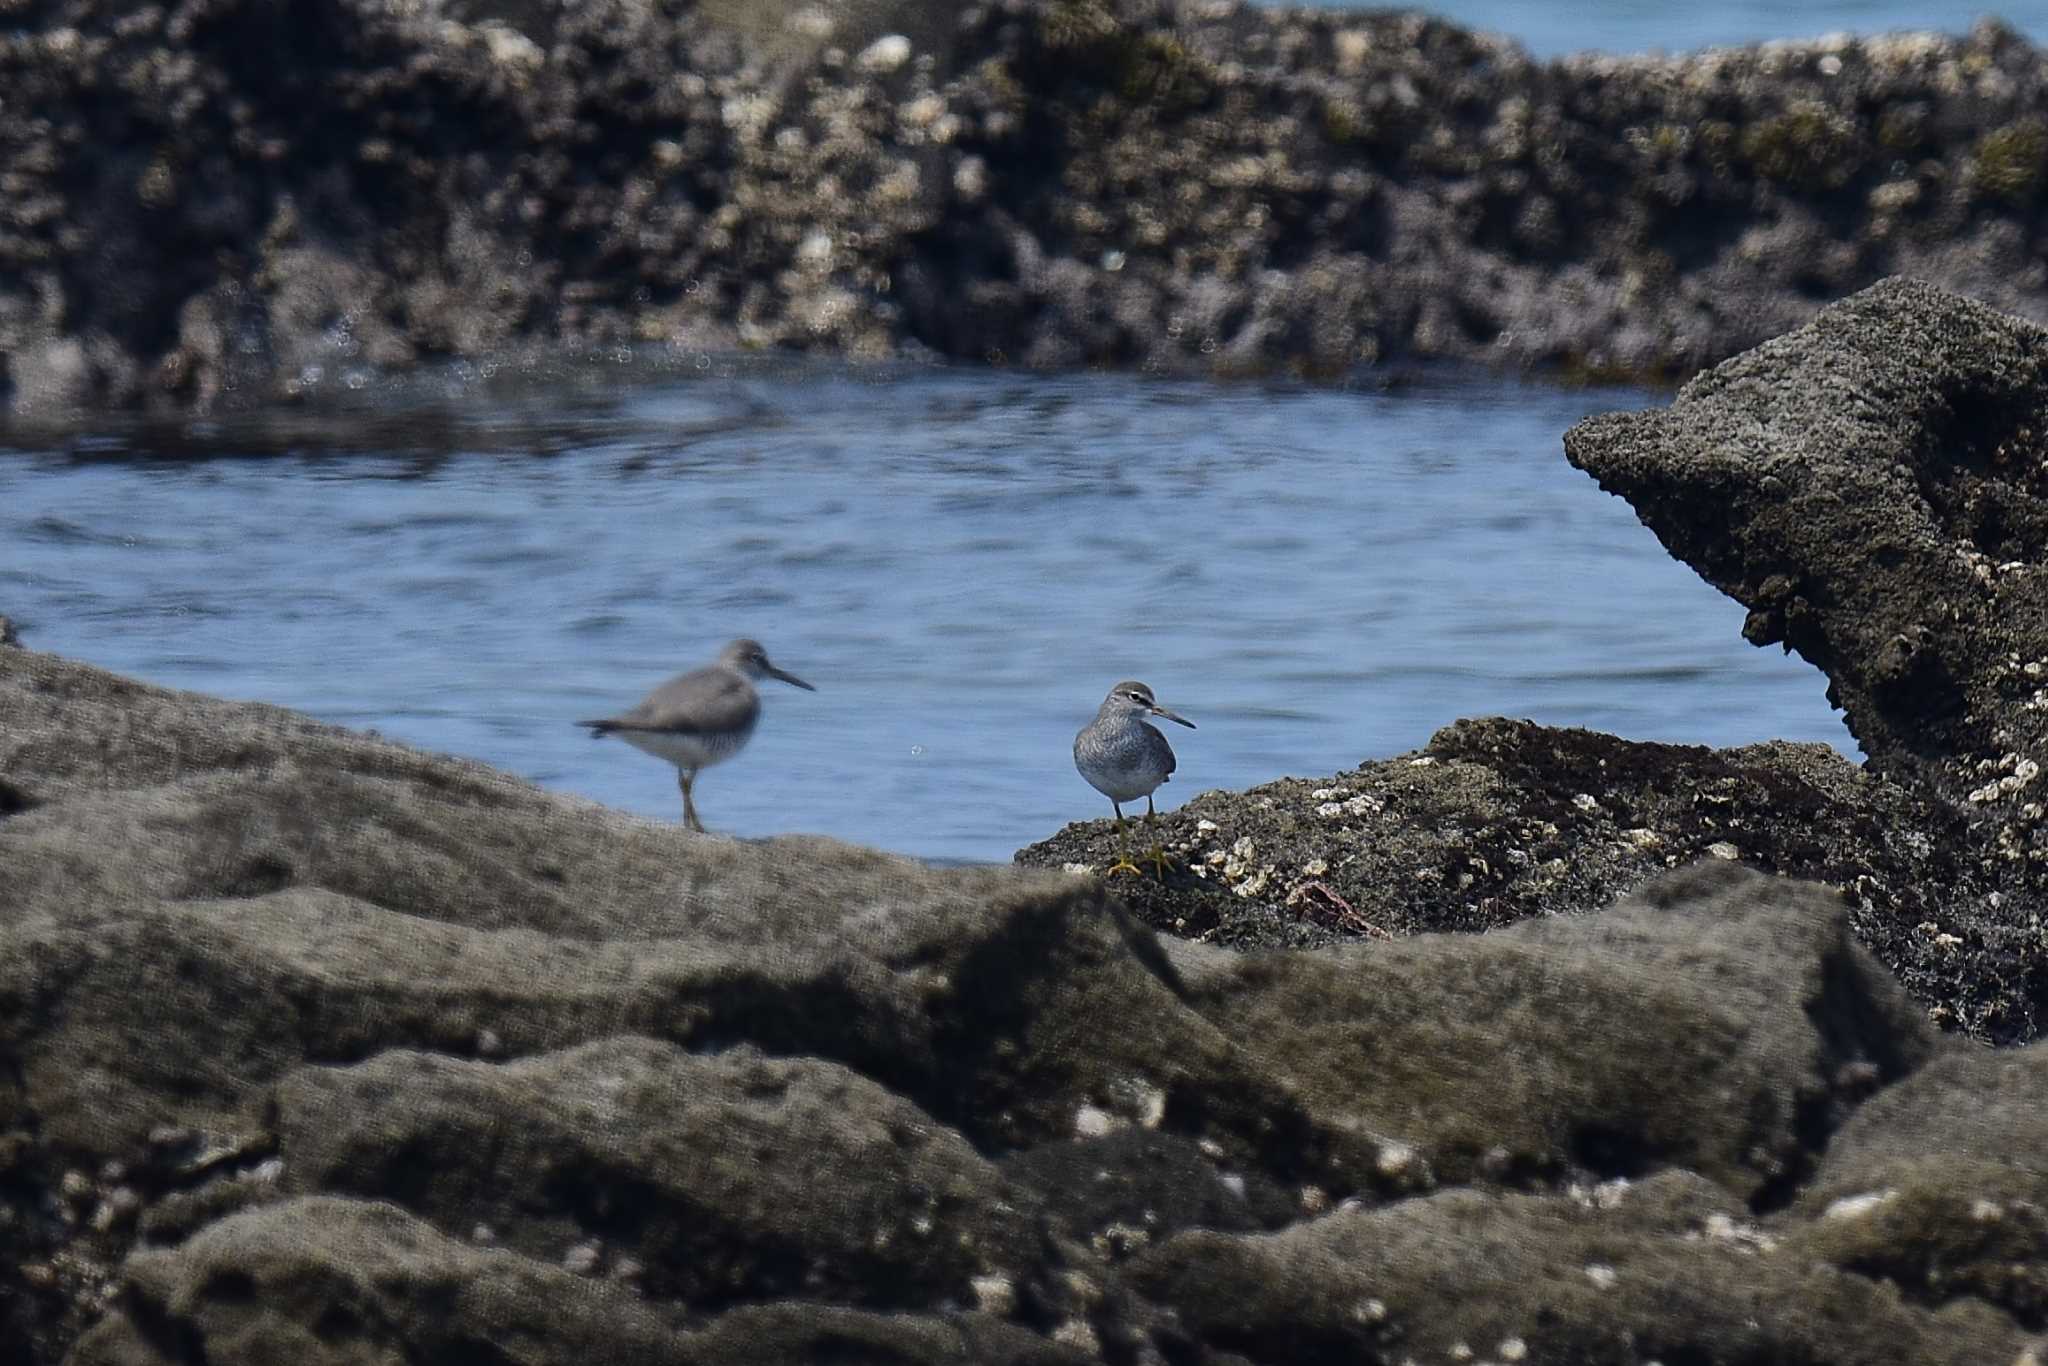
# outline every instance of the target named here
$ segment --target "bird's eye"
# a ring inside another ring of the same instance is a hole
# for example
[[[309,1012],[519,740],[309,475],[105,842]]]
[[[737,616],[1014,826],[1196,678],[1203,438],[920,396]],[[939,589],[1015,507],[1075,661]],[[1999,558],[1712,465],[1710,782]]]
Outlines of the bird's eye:
[[[1130,701],[1144,705],[1148,705],[1148,700],[1144,696],[1135,692],[1126,694]]]

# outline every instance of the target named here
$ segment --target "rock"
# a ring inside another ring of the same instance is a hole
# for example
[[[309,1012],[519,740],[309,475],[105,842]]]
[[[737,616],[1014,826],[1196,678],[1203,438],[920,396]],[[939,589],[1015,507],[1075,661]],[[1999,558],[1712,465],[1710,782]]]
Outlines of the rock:
[[[1280,1227],[1300,1216],[1299,1204],[1270,1176],[1258,1168],[1236,1170],[1185,1137],[1133,1126],[1104,1137],[1045,1144],[1009,1156],[1001,1163],[1004,1176],[1038,1195],[1054,1223],[1068,1236],[1099,1243],[1105,1255],[1120,1256],[1187,1227],[1247,1231]]]
[[[1567,456],[1629,502],[1672,552],[1752,611],[1744,632],[1756,645],[1783,644],[1828,674],[1831,696],[1875,765],[1939,764],[1947,793],[1998,814],[2029,802],[2038,766],[2020,768],[2048,743],[2048,709],[2028,703],[2048,687],[2048,588],[2034,566],[2048,540],[2048,502],[2040,485],[2041,448],[2030,424],[2048,392],[2042,356],[2048,331],[1927,285],[1901,279],[1882,283],[1827,311],[1812,324],[1715,368],[1686,385],[1668,409],[1590,418],[1566,435]]]
[[[1670,550],[1751,611],[1744,633],[1757,645],[1784,643],[1829,675],[1830,693],[1879,773],[1950,808],[1947,837],[1974,888],[1916,940],[1900,923],[1875,948],[1907,973],[1940,973],[1929,954],[1953,953],[1997,993],[1937,1000],[1948,1019],[1997,1040],[2033,1038],[2048,989],[2048,953],[2028,918],[2048,879],[2048,808],[2038,783],[2048,744],[2048,583],[2039,566],[2048,532],[2037,415],[2048,398],[2043,329],[1924,284],[1902,279],[1885,282],[1829,309],[1810,325],[1726,363],[1690,382],[1667,410],[1591,418],[1565,435],[1567,456],[1629,502]]]
[[[1411,14],[1099,0],[941,6],[920,0],[708,0],[701,4],[405,6],[354,0],[281,8],[240,0],[136,11],[67,0],[26,9],[0,56],[0,82],[39,117],[0,122],[0,158],[12,175],[0,216],[0,401],[12,417],[60,422],[109,403],[182,411],[322,398],[437,359],[508,363],[590,354],[671,359],[740,346],[1048,365],[1113,364],[1227,374],[1285,371],[1327,376],[1405,356],[1544,366],[1588,376],[1675,377],[1810,319],[1822,301],[1904,270],[2048,317],[2048,274],[2041,269],[2041,52],[2008,28],[1713,50],[1679,58],[1583,56],[1539,64],[1510,41]],[[800,250],[816,233],[833,245],[822,259]]]
[[[1435,936],[1310,953],[1179,956],[1192,1004],[1230,1037],[1250,1040],[1317,1110],[1412,1148],[1433,1181],[1556,1180],[1575,1169],[1590,1178],[1632,1177],[1671,1164],[1715,1180],[1755,1208],[1773,1208],[1794,1191],[1835,1127],[1872,1088],[1911,1073],[1934,1051],[1934,1032],[1891,977],[1854,943],[1842,903],[1811,887],[1709,861],[1651,884],[1639,897],[1594,917],[1540,919],[1479,936]],[[1477,1030],[1489,1043],[1466,1047]]]
[[[1890,1155],[1932,1146],[1946,1056],[1922,1013],[1851,936],[1856,914],[1838,893],[1709,856],[1603,911],[1457,934],[1259,954],[1152,936],[1091,879],[1029,869],[939,869],[818,839],[738,843],[633,819],[489,771],[260,706],[167,692],[28,650],[0,650],[0,767],[23,801],[0,819],[0,1152],[0,1357],[42,1366],[469,1361],[1265,1361],[1465,1348],[1501,1361],[1597,1360],[1652,1341],[1689,1360],[1820,1360],[1822,1324],[1842,1331],[1837,1359],[2016,1360],[2037,1318],[2029,1173],[1992,1167],[1999,1144],[2029,1140],[2023,1099],[1990,1111],[1924,1240],[1885,1222],[1915,1188]],[[1805,750],[1652,755],[1580,739],[1563,762],[1604,754],[1618,782],[1561,790],[1542,820],[1663,821],[1673,850],[1790,848],[1788,810],[1820,829],[1844,809],[1917,811],[1902,791]],[[1438,760],[1446,785],[1374,788],[1405,803],[1450,792],[1506,829],[1516,763],[1538,769],[1555,732],[1477,725]],[[2000,1239],[1964,1244],[1951,1196],[1998,1201]],[[1710,798],[1652,798],[1658,757]],[[1864,1275],[1866,1257],[1899,1276],[1903,1297]]]
[[[0,760],[36,805],[0,825],[0,860],[16,873],[17,914],[0,925],[0,1001],[34,999],[59,1017],[16,1047],[30,1100],[52,1145],[115,1152],[138,1146],[168,1112],[228,1132],[255,1122],[265,1088],[303,1061],[350,1062],[394,1046],[468,1054],[486,1028],[515,1056],[633,1030],[700,1047],[749,1040],[779,1052],[810,1052],[868,1070],[995,1149],[1068,1133],[1085,1103],[1135,1113],[1163,1098],[1237,1150],[1280,1143],[1312,1167],[1327,1160],[1302,1120],[1274,1126],[1286,1106],[1237,1047],[1179,1007],[1165,959],[1088,884],[1057,876],[945,871],[816,839],[748,846],[708,842],[544,793],[478,765],[439,759],[277,712],[150,689],[27,651],[0,656]],[[79,732],[108,737],[91,749],[72,742]]]
[[[175,1249],[140,1253],[126,1263],[124,1308],[81,1341],[70,1366],[271,1366],[286,1361],[314,1366],[411,1360],[515,1360],[730,1364],[817,1359],[819,1352],[859,1349],[893,1361],[937,1363],[967,1359],[1009,1363],[1059,1363],[1074,1359],[1026,1331],[995,1321],[870,1315],[811,1305],[748,1308],[713,1320],[692,1334],[621,1287],[450,1240],[387,1204],[313,1197],[223,1220]]]
[[[503,1245],[545,1261],[595,1238],[612,1262],[629,1256],[644,1269],[637,1279],[650,1296],[697,1306],[798,1295],[886,1308],[968,1298],[973,1277],[1001,1273],[1023,1281],[1039,1259],[1027,1204],[959,1134],[875,1083],[834,1063],[766,1057],[749,1045],[703,1056],[648,1039],[617,1037],[500,1066],[395,1049],[349,1068],[299,1068],[277,1087],[277,1125],[293,1189],[377,1197],[398,1193],[407,1208],[449,1231],[487,1222]]]
[[[1866,771],[1827,746],[1772,743],[1725,750],[1628,741],[1597,733],[1491,718],[1460,721],[1438,732],[1422,750],[1318,779],[1285,779],[1240,793],[1206,792],[1159,819],[1167,845],[1186,865],[1169,880],[1118,878],[1111,889],[1146,923],[1180,936],[1243,946],[1308,945],[1433,931],[1493,929],[1530,918],[1597,909],[1663,871],[1734,849],[1746,866],[1835,885],[1848,893],[1855,935],[1887,963],[1942,1023],[2000,1040],[2031,1038],[2041,1027],[2048,968],[2038,936],[1991,901],[2001,882],[1974,855],[1973,816],[1903,775]],[[1016,855],[1028,866],[1105,868],[1116,846],[1112,821],[1077,823]]]
[[[1657,1359],[1707,1362],[1968,1363],[2020,1361],[2028,1339],[2011,1321],[1983,1305],[1959,1306],[1939,1315],[1909,1305],[1873,1279],[1776,1253],[1720,1191],[1669,1173],[1600,1203],[1466,1191],[1448,1192],[1375,1210],[1347,1209],[1275,1234],[1186,1233],[1139,1258],[1129,1274],[1139,1292],[1171,1310],[1185,1360],[1196,1350],[1240,1353],[1250,1361],[1377,1360],[1588,1362]]]
[[[124,1266],[126,1309],[88,1334],[69,1359],[75,1366],[205,1362],[218,1366],[262,1366],[291,1360],[308,1366],[405,1359],[401,1343],[430,1360],[474,1357],[496,1341],[524,1342],[540,1359],[567,1360],[586,1355],[623,1362],[665,1362],[673,1333],[668,1324],[626,1292],[527,1260],[468,1248],[387,1204],[317,1197],[239,1214],[208,1227],[175,1249],[138,1252]]]
[[[1798,1206],[1812,1221],[1787,1239],[1788,1250],[1820,1262],[1891,1281],[1913,1301],[1937,1306],[1976,1299],[1999,1306],[2035,1332],[2048,1327],[2048,1176],[2038,1158],[2048,1147],[2048,1049],[2036,1045],[2003,1053],[1954,1048],[1904,1082],[1876,1096],[1838,1131]]]

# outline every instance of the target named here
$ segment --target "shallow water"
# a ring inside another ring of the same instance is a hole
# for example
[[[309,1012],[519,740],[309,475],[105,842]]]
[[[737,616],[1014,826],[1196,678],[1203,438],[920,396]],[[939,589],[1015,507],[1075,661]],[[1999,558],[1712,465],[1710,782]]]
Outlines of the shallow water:
[[[202,427],[168,435],[120,432],[0,455],[0,604],[34,645],[165,684],[275,703],[503,766],[543,784],[670,820],[680,813],[672,769],[621,744],[590,741],[571,721],[618,710],[735,634],[753,634],[818,693],[767,685],[768,714],[748,751],[699,781],[699,805],[712,829],[751,835],[810,830],[939,859],[992,860],[1109,806],[1073,773],[1068,746],[1111,682],[1135,675],[1201,726],[1172,736],[1182,763],[1162,806],[1204,790],[1334,770],[1415,747],[1454,717],[1497,712],[1651,738],[1722,745],[1786,736],[1851,746],[1812,668],[1740,640],[1741,611],[1667,556],[1630,510],[1564,462],[1559,434],[1582,414],[1654,401],[1633,391],[1570,391],[1462,375],[1373,392],[978,371],[720,367],[695,378],[517,394],[461,388],[429,404],[367,401],[318,430]]]
[[[1729,0],[1716,4],[1685,3],[1681,0],[1584,0],[1568,5],[1541,5],[1522,0],[1434,0],[1418,7],[1463,25],[1513,36],[1539,58],[1585,51],[1628,53],[1656,50],[1683,52],[1710,46],[1785,39],[1804,40],[1839,31],[1864,35],[1903,31],[1965,32],[1979,16],[1997,15],[2036,43],[2048,42],[2048,0],[2012,0],[1997,6],[1974,0],[1812,0],[1791,6],[1778,0]],[[1316,0],[1338,8],[1382,8],[1385,0]]]

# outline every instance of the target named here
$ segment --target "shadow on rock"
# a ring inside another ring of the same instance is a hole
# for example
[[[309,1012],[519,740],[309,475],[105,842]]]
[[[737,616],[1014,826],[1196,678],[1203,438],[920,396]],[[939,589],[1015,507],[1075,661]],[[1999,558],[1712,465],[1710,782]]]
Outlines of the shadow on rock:
[[[1258,955],[1151,935],[1084,878],[1014,869],[941,870],[817,839],[738,844],[632,819],[492,773],[264,707],[161,691],[27,650],[0,651],[0,771],[32,801],[0,822],[0,1222],[15,1253],[0,1270],[0,1349],[39,1366],[256,1366],[372,1360],[738,1362],[846,1357],[922,1362],[1391,1360],[1471,1342],[1534,1362],[1587,1360],[1647,1341],[1669,1359],[1745,1363],[1817,1360],[1817,1323],[1856,1323],[1830,1360],[1876,1361],[1874,1343],[1907,1344],[1920,1361],[2016,1361],[2039,1317],[2026,1174],[1997,1151],[2047,1141],[2038,1107],[2006,1104],[1935,1196],[1961,1219],[1997,1205],[2000,1239],[1957,1251],[1958,1223],[1918,1241],[1880,1221],[1850,1239],[1835,1192],[1878,1181],[1904,1192],[1952,1057],[1898,983],[1855,940],[1851,910],[1830,891],[1709,859],[1595,915],[1549,917],[1488,932]],[[1746,796],[1668,837],[1755,839]],[[1781,784],[1869,781],[1792,751]]]

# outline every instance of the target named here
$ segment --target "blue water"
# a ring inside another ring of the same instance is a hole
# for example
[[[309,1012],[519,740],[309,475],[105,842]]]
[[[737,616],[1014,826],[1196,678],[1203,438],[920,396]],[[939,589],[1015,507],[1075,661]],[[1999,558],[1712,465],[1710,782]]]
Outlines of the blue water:
[[[1624,53],[1660,50],[1672,52],[1777,39],[1809,39],[1831,32],[1874,33],[1929,30],[1961,34],[1980,16],[1996,15],[2038,43],[2048,42],[2048,0],[2020,0],[1997,7],[1961,0],[1816,0],[1790,5],[1777,0],[1732,0],[1717,4],[1678,3],[1674,0],[1584,0],[1571,4],[1534,4],[1521,0],[1439,0],[1419,7],[1461,24],[1513,36],[1538,57],[1549,57],[1589,50]],[[1334,8],[1383,8],[1385,0],[1325,0]]]
[[[168,685],[267,701],[506,767],[544,785],[670,820],[680,811],[672,770],[620,743],[590,741],[570,722],[615,711],[738,633],[755,635],[816,694],[769,685],[767,715],[749,750],[701,778],[698,802],[712,829],[750,835],[809,830],[940,859],[999,860],[1071,820],[1109,813],[1072,770],[1068,745],[1113,681],[1134,675],[1201,726],[1174,735],[1182,769],[1162,798],[1338,769],[1412,748],[1455,717],[1497,712],[1651,738],[1724,745],[1784,736],[1850,744],[1810,667],[1740,640],[1741,611],[1668,557],[1630,511],[1564,462],[1558,436],[1582,414],[1652,401],[1630,390],[1571,391],[1470,376],[1373,393],[987,371],[718,368],[699,378],[509,397],[463,390],[424,406],[338,414],[316,444],[289,432],[203,427],[165,438],[115,430],[53,450],[0,453],[0,605],[34,645]],[[203,459],[223,448],[284,452]]]

